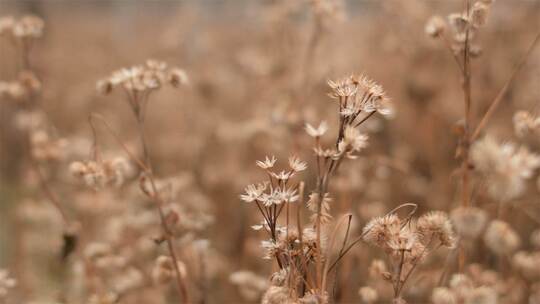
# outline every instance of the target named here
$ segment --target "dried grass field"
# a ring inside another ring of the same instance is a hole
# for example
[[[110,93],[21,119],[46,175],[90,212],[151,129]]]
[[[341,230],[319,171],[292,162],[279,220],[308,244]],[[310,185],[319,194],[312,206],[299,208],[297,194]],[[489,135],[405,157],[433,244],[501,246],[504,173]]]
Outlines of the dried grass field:
[[[165,1],[1,0],[0,9],[0,304],[234,304],[238,303],[289,304],[391,303],[396,304],[540,304],[540,7],[540,0],[191,0]]]

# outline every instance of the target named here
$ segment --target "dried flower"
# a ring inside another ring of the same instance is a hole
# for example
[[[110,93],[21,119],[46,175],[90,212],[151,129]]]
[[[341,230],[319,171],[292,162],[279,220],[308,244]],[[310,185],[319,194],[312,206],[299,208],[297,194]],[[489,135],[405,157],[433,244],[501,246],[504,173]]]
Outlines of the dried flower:
[[[521,242],[518,234],[511,228],[509,224],[500,220],[493,220],[489,225],[485,233],[484,237],[484,241],[487,247],[493,252],[498,255],[503,256],[509,255],[516,251],[520,245]]]
[[[535,117],[528,112],[524,111],[519,111],[514,114],[513,118],[514,128],[515,132],[518,137],[523,137],[531,133],[540,131],[540,117]]]
[[[471,10],[470,15],[471,22],[474,27],[479,27],[484,26],[486,22],[489,9],[489,7],[487,4],[480,2],[475,2]]]
[[[155,282],[159,284],[166,284],[170,282],[174,279],[175,275],[175,269],[173,261],[171,257],[160,255],[156,260],[154,267],[152,271],[152,277]],[[178,268],[183,279],[185,279],[186,275],[186,267],[182,261],[177,261]]]
[[[352,154],[359,151],[367,146],[368,136],[364,134],[360,133],[358,129],[351,126],[346,126],[343,139],[339,142],[338,147],[338,151],[343,154],[345,154],[349,158],[353,159],[356,157]]]
[[[455,238],[453,230],[452,225],[446,213],[439,211],[433,211],[435,212],[430,212],[422,216],[418,219],[417,228],[419,234],[425,245],[431,243],[432,239],[437,239],[441,245],[448,247],[453,247],[455,244]]]
[[[540,166],[540,156],[530,152],[527,148],[523,147],[518,149],[512,144],[508,143],[500,145],[491,137],[487,136],[473,144],[471,151],[471,158],[477,168],[483,175],[487,177],[487,183],[489,194],[495,199],[502,201],[508,201],[519,197],[525,190],[525,180],[530,178],[535,170]]]
[[[440,36],[445,30],[446,26],[446,22],[445,21],[442,17],[438,16],[432,16],[428,21],[425,27],[425,32],[430,36],[435,38]]]
[[[254,301],[258,300],[268,287],[268,280],[250,271],[238,271],[233,273],[229,276],[229,280],[238,287],[241,294],[244,299],[250,301]]]
[[[328,128],[328,124],[324,121],[322,121],[317,128],[314,127],[308,123],[306,123],[305,128],[305,129],[309,136],[317,138],[322,136],[327,132]]]
[[[0,300],[4,298],[8,293],[10,288],[11,289],[16,286],[17,282],[16,280],[10,277],[8,271],[4,269],[0,269]]]
[[[285,287],[275,286],[271,286],[266,292],[263,297],[262,300],[261,304],[278,304],[287,303],[289,300],[289,293],[287,288]]]
[[[275,164],[276,163],[276,159],[273,155],[270,159],[268,156],[266,156],[264,161],[256,161],[256,165],[263,169],[268,169],[272,168]]]
[[[359,289],[359,292],[358,292],[362,300],[362,302],[367,303],[373,303],[377,301],[378,299],[378,291],[373,288],[369,286],[364,286]]]
[[[170,84],[174,87],[178,87],[180,86],[189,84],[189,79],[185,71],[181,69],[177,68],[172,68],[169,72],[167,77]]]
[[[466,239],[474,239],[480,236],[484,229],[486,225],[488,218],[487,213],[483,210],[479,208],[473,207],[458,207],[451,212],[451,219],[454,224],[453,226],[458,234],[460,236]]]
[[[539,251],[528,253],[530,252],[520,251],[515,254],[512,259],[512,263],[515,269],[516,269],[526,278],[533,281],[540,279],[540,253]]]
[[[15,23],[12,28],[14,36],[20,38],[37,38],[41,37],[43,33],[44,23],[42,19],[38,17],[29,15],[30,16],[25,16]]]
[[[368,243],[374,244],[378,246],[386,246],[389,241],[401,230],[401,222],[399,218],[394,214],[390,214],[383,217],[377,217],[373,219],[367,223],[363,230],[363,239]]]
[[[291,169],[295,172],[299,172],[304,171],[307,167],[307,166],[306,162],[301,161],[298,157],[294,156],[291,156],[289,159],[289,165]]]

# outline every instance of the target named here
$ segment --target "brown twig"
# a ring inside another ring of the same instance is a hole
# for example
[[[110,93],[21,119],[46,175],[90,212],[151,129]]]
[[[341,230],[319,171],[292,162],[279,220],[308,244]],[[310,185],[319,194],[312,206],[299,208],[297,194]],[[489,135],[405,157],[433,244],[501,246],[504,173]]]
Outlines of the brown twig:
[[[528,49],[526,53],[518,64],[514,69],[510,76],[507,80],[504,85],[499,92],[480,121],[473,134],[471,138],[471,142],[475,140],[486,125],[489,120],[490,119],[505,95],[510,85],[513,81],[518,73],[523,67],[532,52],[540,39],[540,32],[538,32],[535,38]]]

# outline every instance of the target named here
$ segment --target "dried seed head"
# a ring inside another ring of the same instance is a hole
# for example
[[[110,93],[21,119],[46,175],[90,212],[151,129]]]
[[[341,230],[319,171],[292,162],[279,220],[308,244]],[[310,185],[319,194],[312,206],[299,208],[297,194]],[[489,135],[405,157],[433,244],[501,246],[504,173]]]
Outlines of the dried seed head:
[[[456,34],[460,35],[464,34],[468,26],[469,22],[468,18],[465,15],[457,13],[453,13],[453,14],[448,15],[448,19],[450,26],[454,32]]]
[[[435,212],[430,212],[422,216],[418,219],[417,228],[418,231],[425,246],[433,241],[431,240],[438,240],[441,245],[448,247],[453,247],[455,244],[455,238],[452,226],[447,214],[443,212],[439,211],[433,211]]]
[[[512,259],[512,265],[526,278],[532,281],[540,279],[540,252],[536,251],[531,253],[523,251],[520,251],[515,254]]]
[[[457,302],[456,298],[450,289],[443,287],[438,287],[433,290],[431,298],[433,304],[456,304]]]
[[[368,304],[376,302],[378,299],[378,294],[377,290],[369,286],[364,286],[359,289],[359,294],[361,298],[363,303],[367,303]]]
[[[261,303],[264,304],[279,304],[286,303],[290,301],[289,292],[288,288],[284,287],[276,286],[271,286],[266,292],[263,297]]]
[[[289,167],[295,172],[299,172],[304,171],[307,167],[307,163],[302,161],[297,157],[295,156],[291,156],[289,159]]]
[[[270,158],[267,156],[266,156],[264,161],[256,161],[256,165],[261,168],[266,170],[267,169],[273,168],[275,164],[277,159],[273,156]]]
[[[317,128],[314,127],[308,123],[306,123],[305,128],[305,129],[309,136],[317,138],[323,136],[326,132],[328,129],[328,124],[324,121],[322,121]]]
[[[473,207],[458,207],[451,212],[451,219],[454,224],[453,226],[458,234],[460,236],[466,239],[474,239],[480,236],[484,229],[486,225],[488,218],[487,213],[483,210],[479,208]]]
[[[44,23],[42,19],[38,17],[29,15],[23,17],[13,25],[13,36],[20,38],[37,38],[41,37],[43,33]]]
[[[385,247],[390,240],[401,230],[401,222],[399,218],[394,214],[390,214],[383,217],[377,217],[368,222],[363,229],[363,239],[368,243],[376,245],[380,247]]]
[[[514,114],[513,120],[515,133],[519,137],[523,137],[529,134],[536,132],[540,132],[540,117],[535,117],[528,112],[524,111],[519,111]]]
[[[17,284],[17,282],[15,279],[11,278],[7,270],[3,269],[0,269],[0,300],[4,299],[7,295],[10,289],[14,288]]]
[[[180,87],[180,86],[189,84],[189,79],[185,71],[181,69],[177,68],[176,68],[169,70],[168,76],[167,78],[170,84],[174,87]]]
[[[471,11],[470,13],[470,17],[472,25],[477,28],[482,26],[486,24],[487,16],[489,11],[489,7],[487,4],[480,2],[476,2],[473,6]]]
[[[239,271],[232,273],[229,277],[230,282],[237,286],[241,294],[244,299],[250,301],[254,301],[258,300],[268,287],[268,280],[250,271]]]
[[[176,274],[175,270],[174,263],[171,257],[160,255],[156,260],[154,267],[152,271],[152,277],[154,281],[159,284],[166,284],[170,282],[175,278]],[[186,267],[184,263],[178,260],[177,265],[180,272],[181,278],[185,279],[187,275]]]
[[[366,147],[367,147],[367,143],[368,137],[366,134],[362,134],[358,129],[352,126],[348,125],[345,129],[343,139],[339,142],[338,146],[338,150],[340,154],[345,154],[348,158],[353,159],[357,157],[352,153],[357,152]]]
[[[444,19],[442,17],[438,16],[432,16],[428,21],[426,24],[425,29],[426,34],[434,38],[440,37],[439,36],[444,33],[446,27],[446,23]]]
[[[526,147],[517,148],[516,146],[510,143],[500,144],[490,136],[487,136],[482,139],[475,142],[471,149],[471,158],[475,166],[487,179],[488,193],[495,199],[501,201],[508,201],[517,198],[522,195],[526,188],[525,180],[530,178],[535,170],[540,167],[540,156],[530,152]]]
[[[500,220],[493,220],[489,225],[485,233],[484,237],[484,241],[487,247],[491,250],[496,254],[501,256],[505,256],[511,254],[519,248],[521,242],[518,234],[513,230],[509,224]]]
[[[114,89],[114,85],[112,81],[109,79],[102,79],[97,82],[96,87],[97,92],[102,95],[106,95],[110,94],[113,90]]]

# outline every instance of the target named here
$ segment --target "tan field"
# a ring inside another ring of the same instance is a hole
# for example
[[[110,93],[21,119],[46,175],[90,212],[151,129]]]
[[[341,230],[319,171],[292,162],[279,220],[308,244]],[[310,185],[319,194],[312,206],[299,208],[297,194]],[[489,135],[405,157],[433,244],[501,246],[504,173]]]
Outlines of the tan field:
[[[378,303],[407,304],[540,304],[540,0],[207,0],[163,1],[3,0],[0,9],[0,304],[219,304],[226,303],[301,304]]]

